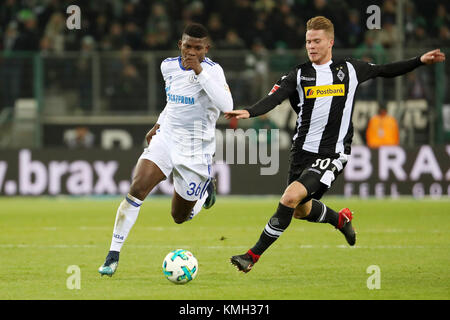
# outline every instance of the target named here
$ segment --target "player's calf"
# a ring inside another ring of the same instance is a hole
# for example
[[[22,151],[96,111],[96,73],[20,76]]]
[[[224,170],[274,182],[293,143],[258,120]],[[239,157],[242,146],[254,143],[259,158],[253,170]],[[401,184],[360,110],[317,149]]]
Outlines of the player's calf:
[[[313,199],[301,207],[297,207],[296,210],[297,214],[294,214],[295,219],[300,217],[300,219],[315,223],[328,223],[332,225],[343,233],[348,243],[353,246],[356,241],[356,233],[354,229],[351,224],[351,221],[353,217],[352,212],[347,208],[343,209],[338,213],[328,207],[320,201],[315,199]],[[305,215],[306,211],[310,207],[309,213]]]
[[[177,192],[175,192],[172,201],[172,205],[171,214],[173,219],[175,223],[180,224],[185,222],[188,221],[193,208],[195,206],[196,202],[197,201],[189,201],[180,196]]]

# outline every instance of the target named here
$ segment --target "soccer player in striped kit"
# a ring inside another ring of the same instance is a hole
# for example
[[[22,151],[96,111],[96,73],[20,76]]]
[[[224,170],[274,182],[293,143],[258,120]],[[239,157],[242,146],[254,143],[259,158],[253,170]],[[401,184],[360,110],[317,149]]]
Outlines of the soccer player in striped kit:
[[[345,166],[351,151],[353,128],[351,119],[355,95],[358,85],[369,79],[377,77],[393,77],[405,74],[424,64],[431,64],[444,61],[446,56],[438,49],[408,60],[382,65],[377,65],[353,59],[332,59],[332,49],[334,42],[334,27],[331,21],[325,17],[319,16],[308,20],[306,28],[306,50],[310,61],[299,65],[278,81],[269,95],[247,109],[231,111],[225,114],[226,118],[245,119],[267,113],[287,98],[298,115],[296,132],[293,138],[293,143],[290,154],[290,164],[288,184],[280,200],[277,210],[266,225],[257,243],[244,254],[233,256],[230,261],[241,271],[248,273],[263,253],[288,227],[293,217],[315,223],[329,223],[343,233],[349,245],[353,246],[356,241],[356,233],[351,223],[353,216],[351,211],[346,207],[337,213],[319,200],[332,185]]]
[[[146,197],[157,184],[164,180],[172,173],[174,184],[171,213],[175,223],[180,224],[193,218],[203,208],[209,209],[215,202],[215,188],[211,173],[212,158],[215,151],[215,130],[216,122],[221,112],[232,111],[233,101],[222,67],[205,56],[210,47],[208,33],[203,25],[192,23],[186,27],[179,42],[180,56],[166,59],[161,63],[161,70],[165,83],[167,103],[156,124],[145,136],[149,145],[143,152],[138,161],[129,193],[118,207],[110,250],[103,265],[98,270],[101,275],[112,276],[116,271],[119,260],[119,253],[128,235],[138,216],[140,208]]]

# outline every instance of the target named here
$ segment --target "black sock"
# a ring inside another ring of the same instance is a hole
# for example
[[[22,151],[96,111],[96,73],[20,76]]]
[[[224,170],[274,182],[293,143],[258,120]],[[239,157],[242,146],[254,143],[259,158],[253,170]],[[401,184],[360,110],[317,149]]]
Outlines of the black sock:
[[[110,259],[116,261],[120,260],[119,259],[120,252],[114,251],[109,251],[108,256],[107,254],[106,260]]]
[[[256,255],[261,255],[269,246],[279,238],[284,231],[289,225],[292,219],[294,209],[283,205],[284,204],[279,203],[278,208],[275,214],[271,218],[267,224],[260,237],[258,241],[253,248],[249,249]]]
[[[315,199],[312,199],[312,205],[311,210],[309,215],[300,219],[306,220],[310,222],[321,223],[329,223],[336,227],[337,227],[339,219],[339,214],[325,205],[321,202]]]

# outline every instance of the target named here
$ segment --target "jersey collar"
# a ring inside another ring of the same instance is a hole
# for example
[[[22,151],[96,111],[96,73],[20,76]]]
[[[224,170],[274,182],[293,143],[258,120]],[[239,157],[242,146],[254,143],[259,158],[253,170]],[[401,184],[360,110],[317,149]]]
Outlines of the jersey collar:
[[[333,62],[331,58],[327,63],[319,65],[318,65],[314,63],[312,63],[313,67],[316,69],[323,69],[328,68]]]
[[[183,71],[187,71],[188,70],[184,68],[182,64],[181,57],[180,55],[178,58],[179,65],[180,67]]]

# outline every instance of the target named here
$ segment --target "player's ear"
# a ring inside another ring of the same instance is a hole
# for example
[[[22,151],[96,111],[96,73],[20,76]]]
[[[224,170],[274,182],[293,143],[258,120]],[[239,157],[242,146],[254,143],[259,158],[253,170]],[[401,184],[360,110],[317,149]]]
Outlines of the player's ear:
[[[182,44],[182,42],[181,38],[178,42],[178,47],[181,51]]]
[[[330,39],[330,48],[333,47],[334,43],[334,38]]]

